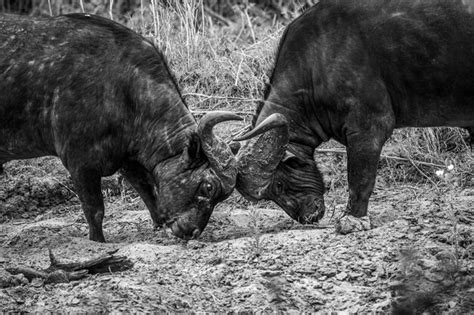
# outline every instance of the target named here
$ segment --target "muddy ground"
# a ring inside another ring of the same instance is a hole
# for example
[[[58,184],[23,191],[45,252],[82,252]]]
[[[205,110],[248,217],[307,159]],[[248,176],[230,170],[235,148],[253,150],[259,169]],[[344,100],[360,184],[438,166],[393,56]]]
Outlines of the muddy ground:
[[[67,173],[55,158],[8,162],[0,181],[0,285],[0,310],[36,312],[56,311],[93,312],[128,311],[262,312],[343,311],[354,313],[378,311],[395,313],[433,311],[452,313],[465,313],[474,311],[473,259],[474,211],[474,185],[466,184],[460,188],[444,185],[401,183],[378,180],[370,206],[373,230],[338,236],[334,230],[334,222],[345,206],[347,194],[345,185],[331,180],[330,170],[325,170],[329,190],[326,195],[328,211],[320,225],[304,226],[294,222],[275,205],[270,203],[250,204],[236,193],[217,207],[206,229],[199,240],[184,242],[172,236],[165,230],[153,230],[150,217],[140,198],[117,176],[103,180],[106,208],[104,231],[108,244],[93,243],[87,239],[88,228]],[[82,261],[118,249],[117,255],[127,256],[134,264],[132,269],[120,272],[93,275],[81,280],[57,284],[46,284],[40,278],[30,282],[18,275],[14,280],[4,269],[8,267],[25,266],[41,269],[49,266],[48,248],[63,262]]]

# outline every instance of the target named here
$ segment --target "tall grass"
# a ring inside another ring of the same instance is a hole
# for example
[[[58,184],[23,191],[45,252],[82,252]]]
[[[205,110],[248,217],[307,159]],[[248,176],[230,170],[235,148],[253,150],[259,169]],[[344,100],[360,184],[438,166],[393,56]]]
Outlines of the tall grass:
[[[152,36],[168,58],[172,69],[176,75],[186,100],[193,110],[227,109],[243,113],[248,119],[256,105],[256,101],[260,99],[271,68],[279,39],[288,20],[268,20],[257,14],[249,14],[249,6],[234,7],[236,14],[231,23],[223,25],[207,14],[203,0],[194,0],[181,4],[177,2],[172,6],[161,6],[157,3],[145,9],[151,17],[142,19],[138,22],[140,29],[148,30],[147,34]],[[454,164],[462,185],[474,186],[472,172],[474,165],[474,159],[466,142],[467,132],[458,128],[408,128],[395,131],[384,152],[403,158],[402,162],[403,176],[397,176],[397,180],[437,183],[436,170]]]
[[[35,8],[45,13],[50,3],[53,14],[83,11],[106,16],[110,15],[145,36],[151,38],[164,53],[177,80],[188,105],[194,112],[222,109],[230,110],[240,113],[249,121],[258,101],[261,97],[270,72],[279,39],[286,24],[298,14],[303,3],[313,3],[318,1],[261,1],[263,5],[278,7],[279,12],[285,13],[291,19],[277,19],[263,13],[261,8],[248,1],[240,2],[230,0],[225,3],[234,13],[233,17],[223,18],[209,13],[209,9],[222,9],[218,2],[209,0],[167,1],[158,0],[102,1],[42,0]],[[388,164],[392,168],[397,167],[400,172],[384,172],[388,176],[395,176],[395,181],[420,181],[436,183],[435,171],[449,164],[454,164],[463,185],[474,186],[473,171],[474,159],[464,139],[468,134],[461,129],[455,128],[411,128],[396,131],[384,150],[387,155],[404,158]],[[128,3],[132,3],[126,15],[120,15],[121,10]],[[462,0],[470,6],[474,0]]]
[[[164,52],[181,88],[188,104],[195,110],[204,110],[225,109],[237,111],[249,115],[253,113],[256,101],[261,98],[279,36],[284,26],[280,22],[268,23],[264,24],[255,17],[239,18],[224,26],[207,14],[202,0],[194,0],[171,6],[166,6],[157,1],[153,0],[150,5],[139,8],[140,14],[136,14],[129,22],[129,26],[152,38],[157,46]],[[250,35],[258,29],[258,34]]]

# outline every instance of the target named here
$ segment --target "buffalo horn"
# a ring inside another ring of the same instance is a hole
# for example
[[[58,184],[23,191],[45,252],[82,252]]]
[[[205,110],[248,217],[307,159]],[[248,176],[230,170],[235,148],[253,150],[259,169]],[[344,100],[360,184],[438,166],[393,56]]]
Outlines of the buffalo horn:
[[[289,130],[286,118],[280,114],[276,113],[271,115],[261,122],[258,126],[238,140],[243,140],[251,138],[261,134],[259,138],[250,140],[240,149],[236,158],[239,172],[237,178],[236,187],[242,195],[250,199],[255,200],[262,199],[268,186],[272,179],[273,173],[284,156],[289,139]]]
[[[212,168],[222,181],[223,188],[226,190],[232,189],[234,187],[237,174],[236,160],[229,146],[220,138],[214,135],[213,128],[218,123],[231,120],[242,120],[242,118],[234,113],[222,111],[214,111],[208,113],[202,117],[198,125],[197,131],[201,142],[202,148],[208,159]]]
[[[278,113],[274,113],[268,117],[263,121],[256,127],[247,133],[242,136],[232,139],[235,141],[241,141],[250,139],[264,133],[265,132],[272,129],[280,127],[284,127],[288,125],[287,118],[283,115]]]

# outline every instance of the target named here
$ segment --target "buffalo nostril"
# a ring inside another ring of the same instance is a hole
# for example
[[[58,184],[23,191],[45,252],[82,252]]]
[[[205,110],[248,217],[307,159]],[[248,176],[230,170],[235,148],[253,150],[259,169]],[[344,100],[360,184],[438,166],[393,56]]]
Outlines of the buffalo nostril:
[[[196,228],[193,232],[192,235],[192,239],[196,239],[200,236],[201,232],[200,229]]]

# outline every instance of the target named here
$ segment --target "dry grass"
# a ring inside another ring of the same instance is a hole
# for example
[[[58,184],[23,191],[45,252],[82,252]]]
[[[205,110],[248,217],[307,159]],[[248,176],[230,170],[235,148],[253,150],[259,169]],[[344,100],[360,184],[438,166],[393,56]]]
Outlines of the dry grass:
[[[234,8],[239,12],[231,25],[216,24],[216,20],[207,14],[202,0],[192,0],[181,6],[165,7],[158,4],[140,8],[140,16],[130,20],[129,26],[153,38],[155,42],[165,53],[183,91],[183,95],[193,111],[203,111],[221,109],[233,110],[245,115],[248,120],[256,105],[256,101],[262,98],[262,92],[268,79],[279,38],[288,20],[265,20],[259,15],[251,16],[246,8]],[[408,181],[438,183],[435,171],[449,165],[454,165],[462,186],[474,185],[472,174],[474,160],[466,141],[467,132],[458,128],[410,128],[396,131],[385,147],[383,155],[402,158],[382,161],[382,167],[386,166],[400,168],[402,172],[382,171],[383,175],[388,176],[390,181]]]

